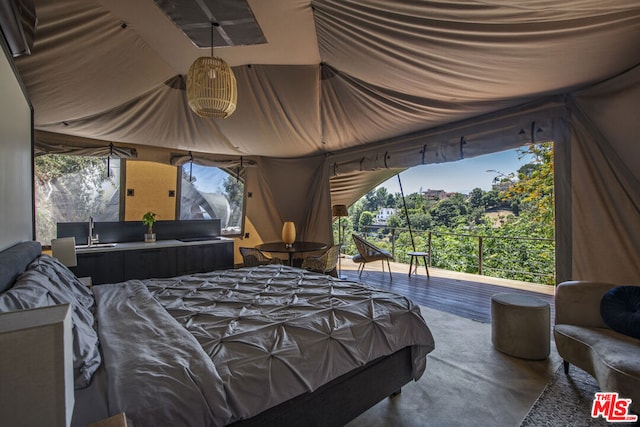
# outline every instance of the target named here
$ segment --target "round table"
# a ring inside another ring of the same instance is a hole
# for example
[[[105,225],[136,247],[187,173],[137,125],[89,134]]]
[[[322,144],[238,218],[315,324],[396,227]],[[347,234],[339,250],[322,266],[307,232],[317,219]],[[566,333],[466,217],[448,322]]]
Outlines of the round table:
[[[293,243],[289,248],[284,242],[270,242],[257,245],[256,248],[264,252],[277,253],[287,253],[289,258],[289,265],[293,266],[293,258],[294,254],[298,253],[319,251],[327,248],[327,244],[319,242],[298,241]]]

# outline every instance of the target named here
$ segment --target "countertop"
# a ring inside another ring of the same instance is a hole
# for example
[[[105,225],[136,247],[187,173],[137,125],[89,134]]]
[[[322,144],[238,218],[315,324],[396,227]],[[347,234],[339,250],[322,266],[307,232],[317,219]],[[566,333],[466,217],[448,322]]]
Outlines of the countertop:
[[[134,250],[143,250],[161,248],[174,247],[195,246],[200,245],[219,244],[233,242],[233,238],[219,237],[209,240],[183,241],[174,239],[170,240],[158,240],[152,243],[145,243],[144,241],[134,242],[112,243],[98,243],[90,247],[86,245],[76,245],[76,254],[103,252],[108,252]]]

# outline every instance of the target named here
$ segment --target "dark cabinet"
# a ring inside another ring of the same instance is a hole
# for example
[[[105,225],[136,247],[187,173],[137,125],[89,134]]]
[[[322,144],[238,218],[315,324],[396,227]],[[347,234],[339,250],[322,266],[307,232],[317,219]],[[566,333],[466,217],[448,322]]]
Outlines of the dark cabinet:
[[[233,242],[226,242],[221,244],[205,245],[183,246],[177,248],[177,275],[190,274],[202,272],[206,272],[218,269],[222,269],[233,268],[234,261],[233,256]]]
[[[194,273],[202,272],[202,253],[201,246],[185,246],[177,248],[177,275],[193,274]]]
[[[96,252],[77,254],[77,266],[71,269],[77,277],[91,277],[93,284],[116,283],[125,280],[124,272],[122,268],[123,258],[123,252],[119,251],[110,251],[108,252]]]
[[[220,244],[215,248],[211,245],[203,248],[203,267],[204,271],[210,271],[220,269],[226,269],[233,268],[234,264],[234,246],[232,241],[227,244]]]
[[[176,275],[176,247],[164,248],[126,251],[123,260],[123,268],[125,280],[134,279],[161,278],[170,277]]]
[[[184,245],[123,250],[113,250],[79,253],[77,255],[78,266],[71,269],[78,277],[91,276],[93,284],[117,283],[125,280],[134,279],[162,278],[229,268],[234,268],[233,241],[225,241],[212,244]]]

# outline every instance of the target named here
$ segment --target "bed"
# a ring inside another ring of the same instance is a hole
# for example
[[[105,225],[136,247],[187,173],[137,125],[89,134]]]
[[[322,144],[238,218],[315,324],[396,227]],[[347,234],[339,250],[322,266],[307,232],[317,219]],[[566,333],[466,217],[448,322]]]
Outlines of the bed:
[[[433,338],[416,305],[404,297],[351,282],[283,265],[272,265],[219,271],[163,279],[135,280],[86,288],[68,269],[50,256],[42,254],[38,242],[23,242],[0,253],[0,312],[69,302],[73,307],[75,403],[73,425],[83,425],[123,411],[134,426],[179,425],[343,425],[385,397],[397,393],[406,382],[419,379],[426,369],[426,355],[435,348]]]

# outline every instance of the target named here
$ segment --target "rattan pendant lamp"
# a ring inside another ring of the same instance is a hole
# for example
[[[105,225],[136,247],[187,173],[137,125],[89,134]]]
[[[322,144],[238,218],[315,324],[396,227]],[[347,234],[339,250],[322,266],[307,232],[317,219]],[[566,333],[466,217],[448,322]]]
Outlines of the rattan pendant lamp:
[[[200,117],[211,118],[227,118],[235,111],[237,103],[237,83],[233,71],[223,59],[213,56],[213,30],[216,23],[211,23],[211,57],[200,57],[194,61],[188,72],[186,86],[186,93],[189,107]]]

